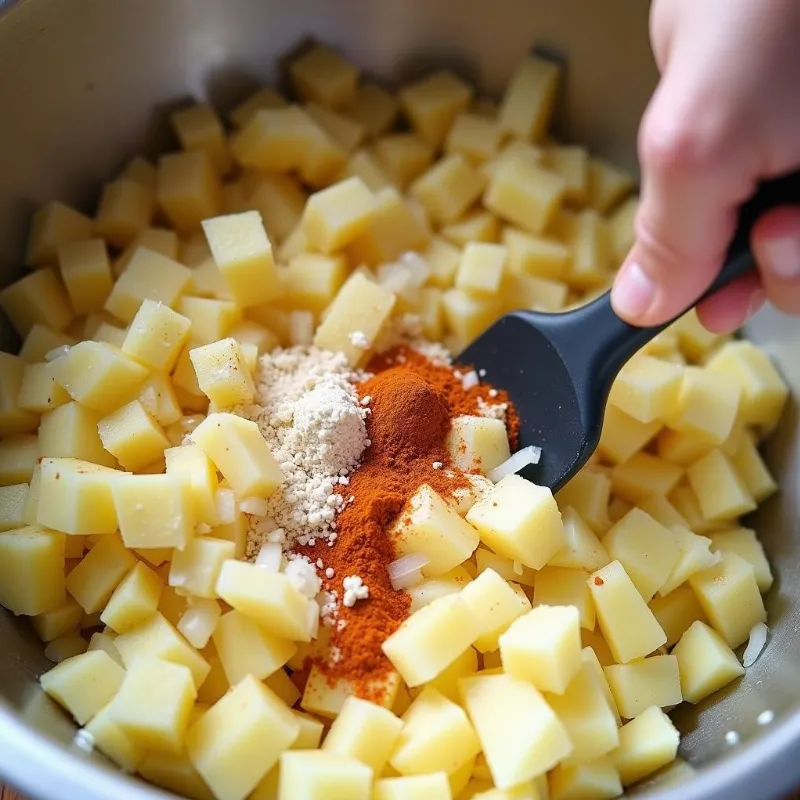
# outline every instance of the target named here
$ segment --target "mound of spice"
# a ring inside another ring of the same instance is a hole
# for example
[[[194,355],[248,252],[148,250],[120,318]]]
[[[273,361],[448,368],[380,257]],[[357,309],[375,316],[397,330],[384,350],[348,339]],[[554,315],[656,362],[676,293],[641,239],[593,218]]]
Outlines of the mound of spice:
[[[406,592],[393,590],[386,567],[397,557],[388,529],[412,494],[425,482],[445,499],[470,483],[463,473],[450,469],[445,441],[453,418],[463,415],[492,415],[491,408],[505,417],[511,444],[514,448],[520,423],[506,393],[464,378],[464,374],[451,366],[433,362],[411,348],[399,347],[374,358],[367,369],[375,375],[356,386],[363,405],[371,410],[365,422],[370,443],[348,484],[336,488],[345,501],[336,521],[336,542],[331,548],[325,541],[299,551],[316,563],[323,563],[323,587],[337,597],[329,648],[336,658],[318,656],[315,663],[332,684],[341,678],[354,682],[358,695],[367,699],[379,699],[392,668],[380,647],[410,613],[410,597]],[[341,603],[347,592],[351,595],[356,582],[365,602]]]

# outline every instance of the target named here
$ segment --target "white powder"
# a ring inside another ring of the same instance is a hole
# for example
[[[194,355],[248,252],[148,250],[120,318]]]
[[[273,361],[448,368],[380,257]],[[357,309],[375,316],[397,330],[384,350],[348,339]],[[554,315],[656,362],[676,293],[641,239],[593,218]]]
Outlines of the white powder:
[[[343,581],[344,596],[342,602],[345,607],[352,608],[358,600],[365,600],[369,598],[369,590],[367,586],[363,584],[361,577],[356,575],[345,577]]]
[[[267,501],[266,516],[250,519],[246,557],[254,559],[265,541],[280,541],[288,551],[295,545],[314,544],[318,538],[330,541],[334,536],[335,518],[343,499],[333,491],[341,479],[354,470],[368,442],[365,423],[367,412],[359,403],[354,384],[364,379],[367,374],[351,370],[345,356],[309,347],[295,347],[270,353],[260,358],[256,375],[256,396],[253,405],[236,409],[236,413],[255,421],[287,480]]]
[[[353,346],[366,350],[370,345],[369,339],[363,331],[358,330],[350,333],[349,338]]]
[[[504,403],[489,403],[481,397],[477,397],[477,403],[480,416],[501,420],[505,423],[508,409],[508,404]]]

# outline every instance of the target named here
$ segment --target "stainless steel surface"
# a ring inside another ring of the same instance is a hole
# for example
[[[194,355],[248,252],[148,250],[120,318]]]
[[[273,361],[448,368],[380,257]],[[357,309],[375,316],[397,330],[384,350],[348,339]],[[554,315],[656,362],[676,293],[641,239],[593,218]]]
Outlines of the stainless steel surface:
[[[171,145],[162,120],[164,108],[186,96],[208,97],[226,107],[237,101],[259,80],[273,80],[275,59],[309,33],[340,46],[365,70],[396,80],[437,62],[454,65],[489,94],[500,90],[519,57],[535,43],[568,58],[566,86],[559,116],[562,133],[628,165],[634,164],[636,124],[656,78],[647,40],[647,2],[639,0],[289,0],[0,0],[0,283],[8,282],[18,272],[28,215],[41,201],[60,198],[92,211],[99,185],[137,151]],[[770,446],[771,464],[779,471],[783,492],[756,519],[779,579],[768,599],[772,635],[767,651],[742,680],[720,698],[676,715],[685,735],[683,756],[694,764],[696,775],[676,786],[664,780],[643,791],[652,800],[754,800],[778,797],[800,781],[800,682],[797,678],[800,655],[800,600],[797,407],[793,406]],[[36,688],[35,679],[46,666],[40,646],[22,621],[0,614],[0,775],[37,800],[152,800],[169,796],[119,773],[97,757],[88,757],[70,745],[74,729]],[[773,354],[796,392],[800,395],[800,363],[796,357],[799,324],[765,311],[751,326],[750,335]],[[743,742],[732,749],[725,744],[725,733],[735,729]],[[776,719],[766,727],[756,721],[763,710],[773,711]],[[5,346],[13,344],[6,327],[0,333]]]

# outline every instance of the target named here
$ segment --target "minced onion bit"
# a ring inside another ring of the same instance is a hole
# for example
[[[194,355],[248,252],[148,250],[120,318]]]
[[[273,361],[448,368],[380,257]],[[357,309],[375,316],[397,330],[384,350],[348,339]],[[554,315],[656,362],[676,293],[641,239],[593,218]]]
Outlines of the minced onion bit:
[[[236,521],[237,513],[237,505],[235,496],[233,490],[227,487],[219,487],[215,493],[215,502],[217,519],[220,525],[232,524]]]
[[[282,547],[280,543],[266,542],[261,547],[255,561],[255,565],[271,572],[280,572],[283,559]]]
[[[242,499],[239,503],[239,509],[243,512],[255,516],[264,517],[267,513],[267,503],[266,499],[258,497],[250,497]]]
[[[766,624],[762,622],[757,622],[751,629],[748,643],[743,655],[743,667],[748,668],[754,664],[757,660],[766,646],[768,635],[768,628]]]
[[[51,350],[45,354],[45,361],[49,363],[59,358],[68,354],[71,348],[70,345],[61,345]]]
[[[215,629],[221,614],[220,605],[213,599],[195,599],[188,607],[179,620],[177,628],[192,646],[198,649],[206,647]]]
[[[395,591],[399,591],[403,589],[408,588],[420,582],[422,578],[421,570],[430,563],[430,558],[420,553],[412,553],[403,556],[389,564],[387,568],[392,586]]]
[[[493,483],[497,483],[507,475],[518,472],[525,467],[529,465],[535,465],[539,463],[541,456],[541,448],[536,446],[526,446],[512,455],[504,462],[489,472],[487,476]]]

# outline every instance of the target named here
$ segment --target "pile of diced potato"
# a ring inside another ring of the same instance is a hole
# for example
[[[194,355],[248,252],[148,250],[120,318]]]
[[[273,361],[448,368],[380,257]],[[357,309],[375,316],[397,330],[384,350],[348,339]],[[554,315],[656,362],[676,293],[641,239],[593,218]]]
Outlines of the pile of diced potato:
[[[279,345],[312,345],[342,353],[363,366],[398,316],[417,314],[425,336],[458,351],[502,313],[521,307],[557,312],[603,291],[632,238],[632,181],[624,172],[576,147],[545,138],[559,69],[534,56],[523,60],[499,106],[475,97],[471,86],[443,71],[389,94],[325,46],[313,46],[288,66],[297,103],[263,88],[231,113],[229,134],[212,108],[201,104],[176,112],[171,120],[182,149],[152,164],[138,157],[104,191],[93,219],[57,201],[44,205],[33,218],[24,277],[0,292],[0,305],[24,340],[18,356],[0,353],[0,604],[30,619],[56,667],[42,676],[42,687],[84,727],[82,738],[130,773],[190,798],[229,800],[440,800],[572,800],[607,798],[674,761],[679,737],[665,713],[683,701],[697,703],[744,673],[735,652],[765,615],[762,599],[773,579],[757,536],[738,521],[777,488],[756,447],[778,422],[788,390],[766,356],[749,343],[714,337],[691,314],[662,334],[625,368],[613,388],[598,456],[557,496],[512,474],[492,485],[484,476],[509,456],[504,423],[479,417],[458,419],[450,438],[454,467],[482,471],[450,499],[422,485],[397,521],[399,554],[423,554],[422,580],[409,588],[413,615],[382,645],[393,671],[364,701],[352,683],[302,668],[309,655],[326,656],[330,630],[319,624],[319,607],[281,569],[243,562],[248,520],[285,479],[255,424],[229,411],[253,400],[256,360]]]

